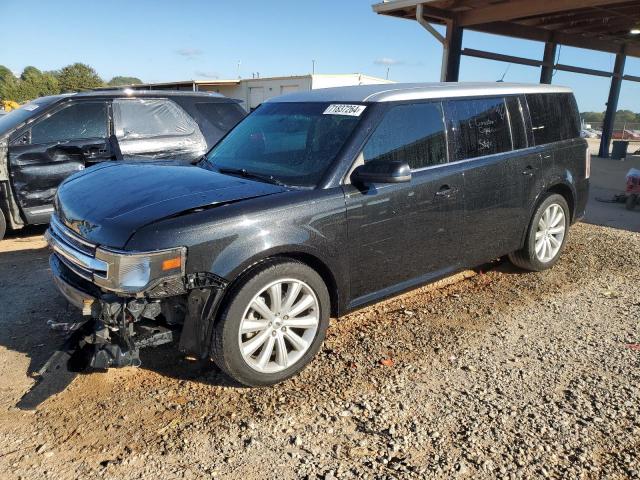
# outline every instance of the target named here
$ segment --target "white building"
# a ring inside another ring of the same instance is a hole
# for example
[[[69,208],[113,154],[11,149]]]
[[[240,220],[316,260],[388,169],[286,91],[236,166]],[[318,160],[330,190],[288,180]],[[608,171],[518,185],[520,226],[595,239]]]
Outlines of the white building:
[[[135,89],[209,91],[216,92],[230,98],[234,98],[242,101],[244,108],[250,111],[267,99],[287,93],[332,87],[370,84],[393,83],[392,81],[356,73],[354,74],[312,74],[284,77],[270,77],[232,80],[195,80],[161,83],[152,83],[131,86]]]

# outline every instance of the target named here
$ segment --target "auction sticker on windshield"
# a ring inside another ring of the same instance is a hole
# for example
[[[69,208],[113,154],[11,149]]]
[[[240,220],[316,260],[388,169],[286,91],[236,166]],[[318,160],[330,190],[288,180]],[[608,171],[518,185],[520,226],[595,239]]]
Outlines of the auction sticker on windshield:
[[[365,110],[366,106],[362,105],[338,104],[330,104],[322,114],[337,115],[360,116],[364,110]]]

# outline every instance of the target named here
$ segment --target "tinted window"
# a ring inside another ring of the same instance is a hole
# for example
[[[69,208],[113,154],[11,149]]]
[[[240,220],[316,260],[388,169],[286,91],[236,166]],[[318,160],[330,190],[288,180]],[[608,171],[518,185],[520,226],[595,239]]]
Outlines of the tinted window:
[[[450,142],[450,150],[453,159],[458,160],[466,159],[505,152],[512,150],[511,137],[504,98],[499,98],[455,100],[447,102],[447,120],[451,129]]]
[[[536,145],[540,145],[579,137],[580,131],[580,122],[576,103],[572,94],[560,94],[530,94],[526,96],[530,114],[534,138]]]
[[[374,160],[379,161],[391,161],[395,160],[406,161],[412,169],[416,169],[447,162],[446,138],[443,120],[442,107],[440,103],[419,103],[392,107],[386,114],[366,144],[363,153],[365,162]]]
[[[207,157],[208,165],[218,169],[243,169],[248,172],[267,176],[289,185],[304,186],[315,186],[332,163],[360,120],[360,116],[332,112],[328,103],[313,102],[315,103],[267,103],[263,104],[243,120],[211,150]]]
[[[513,145],[514,149],[526,148],[528,145],[527,131],[525,125],[522,105],[519,97],[507,97],[506,102],[510,120]]]
[[[197,124],[183,109],[170,100],[166,99],[115,99],[113,103],[113,109],[115,133],[119,140],[123,140],[158,137],[163,136],[187,136],[199,132]]]
[[[106,104],[102,102],[79,102],[71,105],[55,113],[51,116],[35,124],[31,129],[31,144],[59,142],[70,140],[102,138],[107,138],[107,117]]]
[[[196,103],[195,106],[199,113],[210,123],[218,129],[226,133],[242,119],[244,115],[240,108],[236,104],[218,103]]]

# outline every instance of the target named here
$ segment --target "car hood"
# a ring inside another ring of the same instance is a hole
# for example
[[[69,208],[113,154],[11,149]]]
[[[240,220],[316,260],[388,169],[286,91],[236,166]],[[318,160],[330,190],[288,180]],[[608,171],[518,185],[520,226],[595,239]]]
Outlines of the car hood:
[[[126,164],[107,162],[77,173],[62,183],[58,190],[56,201],[56,214],[64,224],[92,243],[117,248],[124,248],[129,238],[140,228],[163,219],[188,213],[196,209],[213,207],[285,191],[284,187],[222,174],[195,166],[178,166],[151,164]]]

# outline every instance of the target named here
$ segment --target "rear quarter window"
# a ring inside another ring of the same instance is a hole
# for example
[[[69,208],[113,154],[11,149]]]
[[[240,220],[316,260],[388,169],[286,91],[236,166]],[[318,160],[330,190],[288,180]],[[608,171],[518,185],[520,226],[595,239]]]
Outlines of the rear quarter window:
[[[462,160],[511,151],[513,147],[504,97],[498,98],[489,98],[454,100],[446,102],[447,117],[450,131],[450,153],[453,160]]]
[[[580,133],[580,123],[578,111],[574,96],[569,93],[556,93],[552,94],[530,94],[526,95],[528,105],[530,114],[533,134],[536,146],[579,137]]]

